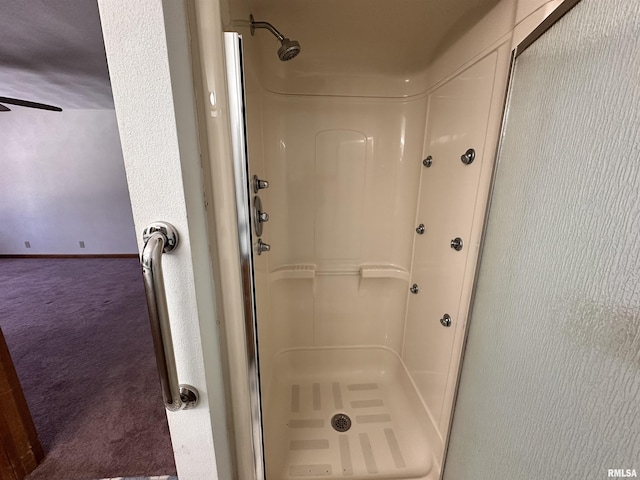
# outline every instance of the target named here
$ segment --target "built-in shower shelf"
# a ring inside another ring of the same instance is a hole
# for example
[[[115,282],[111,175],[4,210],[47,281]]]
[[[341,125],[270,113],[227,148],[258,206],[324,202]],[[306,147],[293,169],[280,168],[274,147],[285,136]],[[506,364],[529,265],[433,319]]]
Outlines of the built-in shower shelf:
[[[281,266],[275,269],[268,275],[271,281],[287,279],[312,279],[318,276],[339,276],[350,275],[359,276],[364,279],[368,278],[372,279],[377,278],[391,278],[405,281],[409,281],[409,272],[399,266],[386,264],[370,265],[355,265],[351,264],[341,265],[333,265],[319,266],[311,264],[293,264]]]
[[[359,275],[360,265],[345,264],[343,265],[330,265],[320,266],[317,271],[317,275],[333,276],[354,275]]]
[[[409,280],[409,272],[403,268],[393,265],[366,265],[360,267],[360,274],[362,278],[392,278],[407,281]]]
[[[295,279],[313,279],[316,274],[316,265],[310,264],[295,264],[291,265],[286,265],[276,268],[269,274],[270,280]]]

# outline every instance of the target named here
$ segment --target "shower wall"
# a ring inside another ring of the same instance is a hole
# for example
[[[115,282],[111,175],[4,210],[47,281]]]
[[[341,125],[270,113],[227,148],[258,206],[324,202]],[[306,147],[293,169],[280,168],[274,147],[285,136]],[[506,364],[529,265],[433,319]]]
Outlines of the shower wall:
[[[272,248],[268,255],[271,325],[259,333],[264,372],[269,376],[269,361],[276,352],[293,347],[383,345],[401,353],[411,257],[427,102],[425,95],[410,99],[368,99],[279,95],[266,92],[263,96],[263,121],[265,172],[270,184],[267,208],[271,215],[265,229],[269,231]]]
[[[511,50],[560,4],[560,0],[501,1],[459,36],[453,38],[441,48],[429,66],[429,102],[424,154],[433,156],[432,168],[423,169],[416,222],[425,224],[426,234],[416,237],[411,277],[421,288],[420,294],[409,296],[402,358],[426,405],[440,436],[439,448],[443,450],[454,404],[454,399],[477,263],[502,116],[511,55]],[[469,147],[475,149],[476,157],[471,165],[462,164],[460,157]],[[452,250],[449,242],[459,236],[464,243],[461,251]],[[451,327],[443,327],[440,322],[445,313],[451,317]]]
[[[503,45],[462,70],[429,94],[429,109],[425,142],[425,154],[433,157],[431,167],[423,169],[416,223],[425,224],[425,233],[416,237],[413,260],[412,281],[420,285],[420,293],[410,296],[408,304],[403,359],[443,438],[448,426],[450,405],[444,403],[448,392],[453,391],[460,351],[460,345],[466,324],[469,289],[475,267],[495,149],[509,58],[509,45]],[[466,166],[460,157],[470,148],[475,150],[474,162]],[[451,247],[451,241],[456,238],[462,239],[462,248],[459,252]],[[440,321],[447,314],[451,319],[451,326],[445,328]]]

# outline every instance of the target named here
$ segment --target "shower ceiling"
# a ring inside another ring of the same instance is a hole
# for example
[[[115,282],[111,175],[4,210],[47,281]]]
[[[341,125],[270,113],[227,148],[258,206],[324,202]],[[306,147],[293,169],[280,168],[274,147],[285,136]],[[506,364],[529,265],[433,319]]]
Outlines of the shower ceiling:
[[[0,0],[0,90],[0,96],[12,97],[57,105],[65,109],[112,109],[113,104],[97,4],[95,0]]]
[[[407,75],[424,70],[443,45],[460,36],[497,4],[498,0],[403,0],[399,2],[386,0],[281,0],[269,2],[254,2],[251,8],[256,18],[275,23],[304,46],[304,54],[297,58],[295,68],[302,70],[310,66],[312,71],[325,70],[357,72],[361,74],[370,72],[397,75]]]
[[[262,19],[273,22],[304,45],[305,51],[293,68],[317,70],[365,73],[373,72],[408,76],[425,68],[445,38],[449,40],[462,32],[496,4],[498,0],[405,0],[398,2],[383,0],[282,0],[274,2],[256,2],[252,11]],[[96,0],[0,0],[0,95],[59,105],[64,109],[76,108],[95,109],[113,108],[113,104]],[[265,54],[273,55],[271,43],[264,41]]]

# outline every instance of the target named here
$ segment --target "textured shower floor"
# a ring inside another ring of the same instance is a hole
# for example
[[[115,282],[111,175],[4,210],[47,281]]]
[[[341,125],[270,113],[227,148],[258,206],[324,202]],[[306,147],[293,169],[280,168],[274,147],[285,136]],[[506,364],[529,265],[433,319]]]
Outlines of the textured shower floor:
[[[274,366],[276,374],[265,405],[264,413],[267,478],[277,480],[311,477],[364,479],[373,478],[427,479],[432,471],[433,455],[427,441],[426,422],[430,421],[398,357],[392,352],[383,348],[326,349],[292,350],[279,355]],[[346,413],[352,421],[351,428],[345,432],[336,431],[331,424],[331,418],[338,413]]]

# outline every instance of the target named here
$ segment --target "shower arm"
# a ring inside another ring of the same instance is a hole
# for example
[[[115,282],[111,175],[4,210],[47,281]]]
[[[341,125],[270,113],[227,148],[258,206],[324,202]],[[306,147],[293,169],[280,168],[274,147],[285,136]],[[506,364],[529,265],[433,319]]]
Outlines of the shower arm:
[[[266,22],[253,21],[253,14],[250,18],[251,20],[251,34],[253,35],[256,28],[263,28],[268,30],[281,42],[285,41],[285,37],[274,27],[270,23]]]

